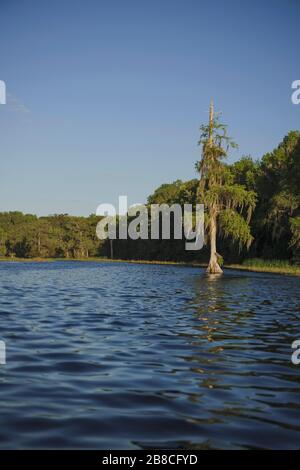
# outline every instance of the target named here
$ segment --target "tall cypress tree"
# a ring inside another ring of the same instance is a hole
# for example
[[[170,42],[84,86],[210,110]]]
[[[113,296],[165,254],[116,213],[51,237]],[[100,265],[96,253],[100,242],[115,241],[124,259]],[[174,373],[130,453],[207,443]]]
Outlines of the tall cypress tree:
[[[237,146],[227,133],[227,126],[219,122],[219,117],[214,115],[214,110],[213,101],[210,102],[209,123],[200,127],[200,137],[199,144],[202,150],[202,157],[200,161],[196,163],[196,168],[200,174],[200,178],[198,192],[198,201],[204,204],[205,208],[205,222],[207,238],[207,242],[210,246],[210,258],[207,272],[211,274],[220,274],[223,272],[220,265],[220,256],[217,252],[217,237],[222,236],[225,238],[229,238],[238,243],[240,248],[245,245],[249,247],[253,239],[251,234],[249,225],[251,217],[256,201],[256,194],[252,191],[247,190],[244,185],[239,185],[234,183],[232,174],[228,166],[224,163],[224,159],[228,156],[229,149]]]

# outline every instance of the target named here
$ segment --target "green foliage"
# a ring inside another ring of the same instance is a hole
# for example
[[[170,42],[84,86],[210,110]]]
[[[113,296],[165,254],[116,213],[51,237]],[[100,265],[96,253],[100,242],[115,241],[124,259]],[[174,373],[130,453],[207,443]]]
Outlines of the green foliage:
[[[290,246],[300,250],[300,214],[299,216],[292,218],[290,218],[290,222],[291,226],[292,237],[290,241]]]
[[[208,206],[215,204],[218,208],[218,212],[220,213],[225,210],[238,211],[242,214],[246,208],[246,220],[248,224],[255,206],[256,202],[256,193],[253,191],[247,191],[244,186],[236,184],[228,185],[224,184],[219,186],[215,185],[204,194],[204,200]]]
[[[271,259],[273,260],[267,260],[260,258],[253,258],[251,259],[247,259],[243,261],[243,266],[252,267],[259,267],[264,268],[262,267],[271,268],[283,268],[291,266],[290,263],[285,260]]]
[[[249,224],[247,222],[239,213],[232,209],[226,209],[220,212],[219,220],[221,236],[225,238],[230,238],[234,243],[235,241],[238,245],[240,251],[244,245],[249,248],[253,240],[253,236],[251,235],[250,228]]]
[[[218,235],[237,243],[240,251],[243,245],[249,248],[253,240],[250,230],[250,221],[257,199],[254,189],[254,164],[250,158],[243,158],[240,163],[230,167],[222,161],[227,157],[229,148],[238,147],[227,134],[227,127],[219,122],[218,118],[210,121],[209,125],[200,127],[201,133],[199,143],[202,147],[202,159],[195,165],[200,174],[200,179],[198,195],[198,200],[203,203],[206,211],[205,224],[208,236],[206,240],[212,245],[211,235],[213,231],[212,227],[220,228]]]
[[[160,187],[155,190],[153,194],[148,197],[148,204],[161,204],[165,203],[167,204],[171,204],[178,199],[180,190],[183,184],[181,180],[178,180],[170,184],[162,184]]]
[[[232,138],[228,136],[228,130],[227,125],[220,122],[220,113],[213,118],[212,127],[210,124],[200,125],[200,137],[197,145],[204,147],[204,151],[209,141],[210,135],[214,144],[214,150],[218,154],[219,158],[224,156],[225,158],[227,155],[227,153],[230,147],[233,148],[238,148],[238,145],[234,142]]]
[[[95,256],[101,252],[101,244],[97,238],[95,232],[96,224],[99,219],[95,216],[91,216],[87,218],[81,217],[74,217],[66,215],[57,215],[39,218],[33,215],[29,214],[24,215],[19,212],[10,212],[6,213],[0,213],[0,256],[18,257],[27,258],[37,257],[46,258],[60,257],[69,258],[85,258],[91,256]]]
[[[228,149],[232,143],[223,126],[217,120],[215,130],[215,145],[211,151],[214,158],[212,167],[208,163],[198,166],[204,177],[204,185],[199,192],[199,179],[194,179],[184,182],[180,180],[159,186],[148,199],[148,204],[177,203],[181,204],[203,202],[207,208],[213,205],[217,206],[219,231],[218,244],[226,262],[231,261],[241,261],[245,256],[266,259],[270,258],[289,259],[294,263],[300,261],[300,131],[291,131],[275,149],[268,153],[258,162],[247,156],[230,165],[224,162]],[[110,252],[108,244],[97,239],[95,231],[99,217],[92,215],[88,217],[74,217],[64,214],[40,217],[15,211],[0,213],[0,257],[83,258],[100,256],[109,256]],[[115,258],[178,261],[207,261],[208,252],[206,248],[197,253],[185,250],[184,240],[115,240],[114,245],[114,254]],[[208,127],[202,126],[201,144],[207,145]],[[206,209],[204,225],[209,226],[209,215]],[[249,255],[242,251],[251,245]],[[212,175],[214,180],[207,181]],[[223,150],[215,148],[221,145]],[[217,172],[211,173],[213,167]]]
[[[248,190],[257,191],[257,179],[260,172],[260,166],[259,162],[255,162],[250,156],[243,156],[240,160],[234,163],[231,167],[231,171],[235,182],[240,185],[244,186]]]
[[[219,254],[217,254],[217,261],[219,265],[220,266],[222,267],[224,263],[224,259],[223,256],[222,256]]]
[[[264,155],[260,163],[259,171],[256,177],[259,196],[259,203],[254,215],[254,235],[258,242],[258,254],[263,254],[269,252],[276,256],[283,256],[294,257],[299,256],[299,245],[297,241],[297,228],[294,221],[300,214],[300,131],[291,131],[273,151]]]

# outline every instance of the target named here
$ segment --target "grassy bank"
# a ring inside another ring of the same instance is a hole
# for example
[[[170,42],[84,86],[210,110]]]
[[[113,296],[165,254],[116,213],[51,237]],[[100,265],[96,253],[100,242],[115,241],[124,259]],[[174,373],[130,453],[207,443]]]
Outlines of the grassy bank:
[[[135,260],[117,259],[113,259],[101,257],[79,258],[21,258],[13,257],[15,258],[7,257],[0,257],[0,262],[52,262],[59,261],[63,262],[68,261],[75,262],[73,261],[90,262],[95,262],[126,263],[139,264],[162,265],[174,265],[196,267],[203,267],[207,265],[199,263],[191,263],[175,261],[146,260]]]
[[[255,258],[256,259],[252,259],[246,260],[241,264],[234,264],[226,266],[231,269],[237,269],[251,271],[260,272],[264,272],[294,275],[300,276],[300,266],[295,265],[291,265],[288,261],[282,260],[267,260]]]

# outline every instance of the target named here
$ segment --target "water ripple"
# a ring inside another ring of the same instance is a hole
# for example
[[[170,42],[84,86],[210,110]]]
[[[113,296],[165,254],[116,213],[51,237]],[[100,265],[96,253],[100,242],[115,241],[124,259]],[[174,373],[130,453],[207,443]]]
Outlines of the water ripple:
[[[200,270],[186,267],[80,262],[26,263],[0,263],[0,339],[7,343],[7,364],[0,367],[0,448],[170,448],[174,449],[253,448],[300,448],[300,367],[291,363],[291,343],[300,337],[300,278],[240,272],[228,272],[222,277],[207,276]]]

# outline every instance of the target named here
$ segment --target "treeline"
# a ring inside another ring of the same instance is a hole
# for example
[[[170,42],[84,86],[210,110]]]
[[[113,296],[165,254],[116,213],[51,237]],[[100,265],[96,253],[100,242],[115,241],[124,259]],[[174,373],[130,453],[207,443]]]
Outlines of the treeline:
[[[64,214],[45,217],[39,217],[29,214],[23,214],[20,212],[6,212],[0,214],[0,256],[5,257],[34,258],[38,257],[43,258],[85,258],[106,255],[104,243],[101,243],[96,236],[95,230],[99,217],[92,215],[89,217],[77,217]]]
[[[243,186],[248,190],[254,191],[257,196],[257,203],[251,222],[251,232],[254,239],[249,251],[244,249],[240,252],[238,244],[230,242],[225,233],[219,233],[219,245],[226,261],[240,261],[244,258],[257,257],[268,259],[287,259],[298,263],[300,259],[300,131],[291,131],[273,151],[263,156],[261,160],[254,160],[250,157],[244,157],[235,163],[227,166],[232,182]],[[184,240],[115,240],[112,247],[108,241],[99,241],[96,236],[96,226],[99,218],[94,215],[87,217],[75,217],[67,215],[56,215],[45,217],[39,217],[18,212],[0,213],[0,256],[31,258],[35,257],[48,258],[84,258],[102,256],[111,256],[111,249],[115,258],[130,259],[207,261],[207,249],[196,252],[189,252],[185,250]],[[162,184],[148,199],[149,204],[196,203],[199,180],[196,178],[186,182],[179,180],[169,184]]]

